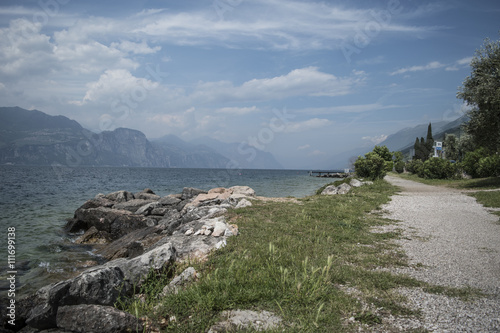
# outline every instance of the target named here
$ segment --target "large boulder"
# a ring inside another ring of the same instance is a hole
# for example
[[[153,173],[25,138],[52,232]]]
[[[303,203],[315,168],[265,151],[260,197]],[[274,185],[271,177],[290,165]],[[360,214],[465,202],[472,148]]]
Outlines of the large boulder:
[[[112,208],[119,210],[125,210],[129,211],[133,213],[137,211],[140,208],[146,205],[155,201],[155,200],[135,199],[133,199],[128,201],[115,204]]]
[[[170,195],[163,197],[157,201],[159,202],[161,206],[176,206],[181,200],[178,195]]]
[[[104,195],[104,198],[111,200],[117,203],[125,202],[136,198],[134,196],[131,192],[125,191],[121,190],[123,191],[118,191]]]
[[[38,290],[34,298],[31,302],[31,309],[27,314],[26,324],[37,329],[46,329],[56,327],[56,317],[59,307],[66,305],[87,304],[113,305],[120,294],[125,295],[129,294],[132,289],[130,284],[125,281],[123,272],[119,268],[115,267],[98,266],[90,269],[84,272],[75,278],[47,286]]]
[[[124,210],[119,210],[103,207],[96,207],[98,208],[78,209],[75,213],[74,220],[78,221],[80,225],[84,225],[86,230],[91,228],[93,226],[98,230],[107,232],[111,240],[115,240],[128,233],[135,230],[155,225],[155,221],[147,218],[141,215],[136,215]]]
[[[209,192],[200,189],[188,187],[185,187],[182,192],[182,200],[188,200],[193,198],[200,194],[205,194]]]
[[[157,226],[149,227],[136,230],[116,240],[97,251],[96,254],[101,256],[108,260],[111,260],[119,258],[132,258],[143,254],[145,248],[147,248],[158,241],[163,237],[160,233],[163,230]]]
[[[143,324],[139,319],[128,313],[119,310],[113,307],[108,306],[81,304],[82,305],[66,306],[60,307],[57,313],[57,327],[74,332],[80,332],[85,333],[89,332],[110,333],[118,333],[143,332]]]
[[[229,190],[231,190],[234,195],[239,195],[249,197],[254,197],[256,196],[255,191],[251,188],[247,186],[234,186],[229,188]]]
[[[103,265],[105,267],[120,269],[124,274],[127,281],[133,285],[140,285],[150,272],[164,272],[176,259],[177,254],[175,249],[171,242],[168,242],[149,251],[137,257],[130,259],[121,258],[109,262]]]

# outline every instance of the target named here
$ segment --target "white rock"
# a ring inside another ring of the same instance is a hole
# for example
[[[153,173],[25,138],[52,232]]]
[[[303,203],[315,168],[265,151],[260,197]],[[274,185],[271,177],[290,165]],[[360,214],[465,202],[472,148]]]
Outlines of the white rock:
[[[186,237],[187,236],[192,235],[194,232],[195,231],[191,228],[189,229],[185,232]]]
[[[239,208],[243,208],[247,207],[252,206],[252,204],[249,200],[242,198],[244,199],[241,199],[238,203],[235,208],[237,209]]]

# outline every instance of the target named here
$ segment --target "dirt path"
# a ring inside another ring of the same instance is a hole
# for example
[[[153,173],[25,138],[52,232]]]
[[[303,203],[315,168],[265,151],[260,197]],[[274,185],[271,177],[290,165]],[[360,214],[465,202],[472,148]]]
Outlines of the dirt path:
[[[423,315],[420,325],[432,332],[500,332],[500,227],[498,216],[491,214],[473,198],[453,189],[427,185],[387,175],[386,180],[402,189],[401,193],[392,197],[391,202],[384,206],[385,217],[399,221],[396,226],[403,230],[404,237],[399,243],[410,259],[410,267],[393,270],[397,273],[407,274],[418,279],[437,285],[455,287],[471,287],[480,289],[487,296],[476,298],[471,301],[462,301],[456,298],[426,293],[419,289],[400,289],[401,293],[408,297],[410,306],[421,311]],[[401,329],[416,328],[415,322],[406,322],[399,320],[398,324]]]

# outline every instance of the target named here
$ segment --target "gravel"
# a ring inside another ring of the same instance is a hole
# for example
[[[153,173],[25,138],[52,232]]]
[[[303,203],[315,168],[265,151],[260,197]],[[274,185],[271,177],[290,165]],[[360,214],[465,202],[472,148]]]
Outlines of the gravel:
[[[399,221],[395,226],[403,230],[403,238],[397,241],[409,258],[409,267],[390,269],[396,273],[405,274],[434,285],[454,287],[471,287],[480,289],[485,295],[468,301],[463,301],[458,298],[426,293],[419,288],[413,289],[402,288],[398,291],[409,299],[406,305],[422,312],[421,327],[433,332],[500,332],[500,227],[498,216],[489,213],[487,209],[477,203],[475,198],[465,195],[458,190],[427,185],[387,175],[386,180],[402,189],[401,193],[392,197],[391,201],[382,207],[385,213],[384,217]],[[391,324],[402,329],[415,327],[413,322],[408,326],[403,318],[399,318]]]

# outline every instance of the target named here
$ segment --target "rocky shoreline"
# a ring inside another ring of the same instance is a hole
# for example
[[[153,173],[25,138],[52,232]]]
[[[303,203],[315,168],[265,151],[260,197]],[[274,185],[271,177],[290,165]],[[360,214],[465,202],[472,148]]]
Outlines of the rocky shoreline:
[[[92,245],[99,256],[106,260],[104,264],[91,267],[73,278],[40,288],[36,293],[16,302],[15,326],[10,325],[5,318],[0,331],[41,332],[114,332],[143,331],[143,323],[130,314],[118,310],[112,306],[119,297],[132,296],[135,289],[152,270],[159,272],[167,270],[174,262],[189,259],[203,259],[214,249],[225,246],[227,238],[238,234],[238,227],[233,224],[228,224],[224,215],[228,209],[252,206],[251,200],[256,198],[254,190],[246,186],[236,186],[229,188],[217,188],[206,191],[194,188],[184,188],[182,193],[160,197],[148,188],[136,194],[123,190],[107,194],[99,194],[79,207],[64,228],[67,233],[81,234],[74,243]],[[187,279],[196,276],[192,269],[180,275]],[[176,288],[175,283],[166,287],[164,293]]]
[[[8,317],[2,315],[4,319],[0,332],[47,333],[82,332],[110,332],[155,331],[144,321],[113,307],[119,297],[132,297],[149,274],[167,271],[174,263],[186,260],[202,260],[213,250],[225,246],[227,238],[238,235],[238,225],[227,223],[225,216],[228,210],[252,206],[252,200],[290,201],[300,204],[295,198],[269,198],[257,197],[254,190],[247,186],[236,186],[229,188],[216,188],[206,191],[194,188],[184,188],[182,193],[160,197],[149,188],[135,194],[124,190],[106,194],[99,194],[87,201],[75,211],[73,218],[69,219],[64,228],[67,233],[77,236],[75,243],[91,245],[105,263],[99,265],[97,261],[88,263],[89,268],[72,278],[40,288],[37,292],[16,302],[15,325],[9,324]],[[220,324],[223,331],[229,326],[256,325],[264,318],[270,318],[268,322],[280,322],[272,314],[243,311],[228,315],[228,321]],[[163,289],[163,294],[174,292],[181,284],[196,278],[197,272],[190,266]],[[324,188],[321,194],[326,195],[347,194],[352,187],[359,187],[368,182],[351,179],[349,184],[331,185]],[[241,324],[242,316],[246,322]],[[211,332],[218,331],[215,326]]]

